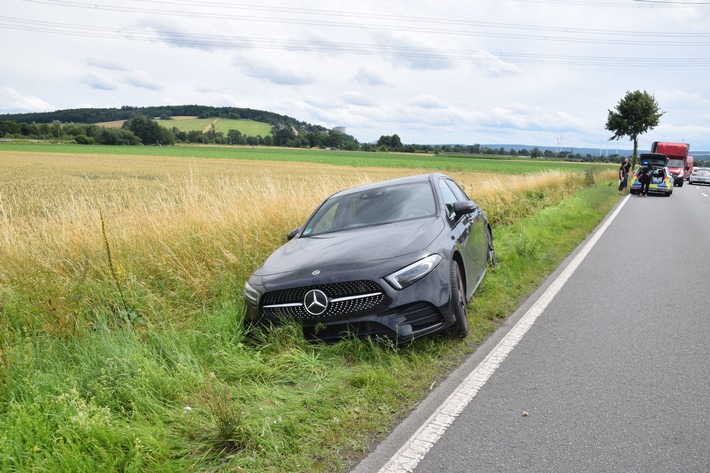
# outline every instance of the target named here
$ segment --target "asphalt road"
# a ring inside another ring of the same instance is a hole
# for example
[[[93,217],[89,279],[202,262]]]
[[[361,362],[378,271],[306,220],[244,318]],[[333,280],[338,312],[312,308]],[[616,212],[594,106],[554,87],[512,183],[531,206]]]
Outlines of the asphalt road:
[[[461,368],[439,387],[370,455],[353,472],[610,472],[710,472],[710,187],[685,184],[670,197],[629,197],[622,200],[601,227],[601,231],[589,237],[544,284]]]

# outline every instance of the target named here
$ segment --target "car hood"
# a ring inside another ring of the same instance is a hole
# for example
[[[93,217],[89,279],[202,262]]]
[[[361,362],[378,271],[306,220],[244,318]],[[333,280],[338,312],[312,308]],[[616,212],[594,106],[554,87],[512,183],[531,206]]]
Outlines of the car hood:
[[[370,227],[366,227],[307,237],[294,238],[276,250],[252,275],[252,280],[257,279],[260,285],[269,286],[280,281],[288,281],[288,285],[319,284],[362,277],[378,278],[430,253],[429,247],[445,228],[446,222],[440,217],[431,217]]]

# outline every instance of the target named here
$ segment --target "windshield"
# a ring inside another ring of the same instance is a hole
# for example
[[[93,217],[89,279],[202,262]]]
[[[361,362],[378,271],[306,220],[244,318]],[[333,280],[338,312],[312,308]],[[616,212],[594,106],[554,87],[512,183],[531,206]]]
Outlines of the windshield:
[[[376,225],[404,220],[433,216],[436,210],[435,199],[430,184],[426,182],[385,186],[360,192],[351,193],[330,198],[324,203],[307,223],[303,232],[303,236],[310,236],[353,228]]]
[[[683,167],[683,160],[681,159],[669,159],[668,164],[667,162],[667,167],[679,168]]]

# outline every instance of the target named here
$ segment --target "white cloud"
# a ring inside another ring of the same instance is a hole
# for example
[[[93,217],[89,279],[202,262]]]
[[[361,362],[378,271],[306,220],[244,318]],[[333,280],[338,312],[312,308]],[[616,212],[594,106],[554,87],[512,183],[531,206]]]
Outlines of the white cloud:
[[[353,78],[354,81],[364,85],[373,86],[379,86],[388,85],[388,81],[378,72],[368,67],[360,67],[357,71]]]
[[[678,89],[667,91],[662,90],[655,94],[656,101],[660,103],[670,103],[672,104],[679,103],[695,105],[703,105],[707,106],[710,105],[710,96],[706,97],[703,96],[698,93],[694,93]],[[661,106],[661,110],[665,107]]]
[[[115,80],[98,73],[89,73],[81,78],[81,82],[87,85],[93,89],[106,90],[113,90],[117,89],[117,85]]]
[[[0,110],[6,113],[30,113],[51,111],[54,109],[52,105],[37,97],[23,95],[16,90],[8,87],[0,86]]]
[[[142,71],[137,71],[126,75],[121,80],[121,82],[130,86],[137,88],[149,89],[150,90],[159,91],[163,89],[163,86],[157,81],[151,78],[150,78],[148,74]]]
[[[296,67],[287,67],[270,58],[256,59],[242,56],[234,59],[231,64],[248,76],[280,85],[303,85],[315,82],[315,79],[308,73]]]
[[[360,106],[369,107],[376,105],[377,101],[371,96],[366,95],[355,92],[344,92],[346,93],[340,94],[340,98],[344,103],[352,105],[356,105]]]
[[[116,71],[128,71],[129,69],[124,65],[112,60],[103,58],[89,57],[86,61],[87,65],[101,69]]]
[[[490,76],[515,75],[519,75],[523,73],[523,69],[512,62],[508,62],[487,51],[477,51],[471,55],[471,60],[477,69]]]
[[[437,97],[428,95],[420,95],[411,100],[411,105],[415,107],[429,109],[443,109],[448,107]]]
[[[194,49],[209,52],[225,49],[250,49],[252,44],[248,37],[243,35],[225,34],[217,35],[205,21],[196,20],[186,23],[154,18],[149,18],[137,22],[126,30],[126,36],[137,41],[156,40],[174,48],[187,49]]]
[[[375,40],[380,48],[381,54],[391,63],[396,66],[418,70],[424,70],[428,69],[439,70],[451,69],[455,63],[448,56],[447,52],[438,48],[436,44],[424,40],[419,36],[407,33],[387,32],[383,32],[375,35]]]

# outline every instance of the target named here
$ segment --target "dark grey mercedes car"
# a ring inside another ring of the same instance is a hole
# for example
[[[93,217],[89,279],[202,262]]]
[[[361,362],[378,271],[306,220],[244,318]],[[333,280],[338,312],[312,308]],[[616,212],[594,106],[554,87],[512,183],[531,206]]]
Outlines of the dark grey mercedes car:
[[[244,292],[246,307],[245,322],[250,325],[266,324],[279,325],[291,320],[299,323],[308,340],[336,341],[346,337],[367,337],[389,339],[397,343],[404,343],[421,336],[443,331],[454,337],[465,337],[468,331],[467,304],[490,266],[497,265],[490,225],[484,213],[449,176],[436,173],[383,181],[338,192],[324,200],[303,225],[289,233],[288,242],[276,250],[248,279]]]

